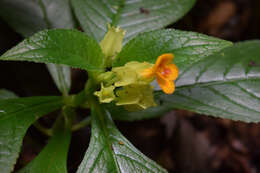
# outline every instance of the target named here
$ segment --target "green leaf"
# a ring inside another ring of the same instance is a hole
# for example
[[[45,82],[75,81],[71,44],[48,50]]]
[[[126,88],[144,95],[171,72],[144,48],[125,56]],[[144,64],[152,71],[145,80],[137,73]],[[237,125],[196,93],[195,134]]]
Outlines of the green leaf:
[[[185,109],[197,112],[203,114],[235,120],[239,120],[247,122],[260,122],[260,41],[247,41],[236,44],[232,47],[227,48],[220,52],[203,59],[184,71],[177,80],[176,85],[177,87],[176,92],[172,95],[166,95],[162,94],[160,99],[169,105],[173,108]]]
[[[27,61],[47,63],[63,64],[78,68],[81,68],[87,70],[98,70],[102,69],[103,65],[103,54],[100,47],[96,41],[90,38],[85,34],[81,32],[75,30],[57,29],[49,30],[42,31],[37,33],[31,37],[25,40],[1,56],[0,60],[6,60]]]
[[[19,154],[23,139],[26,132],[30,125],[34,122],[40,117],[48,113],[58,109],[63,105],[61,97],[51,96],[47,97],[40,97],[22,98],[14,99],[0,100],[0,167],[1,173],[10,173],[13,169],[13,167]]]
[[[56,125],[54,133],[49,142],[36,158],[31,162],[24,168],[21,170],[17,172],[19,173],[67,173],[67,155],[69,147],[71,136],[71,131],[67,128],[65,126],[63,119],[61,119]]]
[[[59,28],[74,28],[74,21],[69,4],[69,0],[28,0],[24,1],[18,0],[1,0],[0,3],[1,8],[0,12],[0,16],[16,31],[26,37],[30,36],[35,33],[44,29]]]
[[[71,74],[70,67],[66,66],[57,65],[53,64],[47,64],[47,67],[54,81],[60,92],[66,95],[68,95],[69,91],[70,91],[71,83]]]
[[[10,0],[1,0],[0,3],[1,8],[0,12],[0,16],[16,31],[21,34],[25,37],[28,37],[37,32],[44,29],[59,28],[74,28],[74,21],[69,4],[69,0],[37,0],[39,1],[32,0],[28,0],[24,1],[16,0],[8,1]],[[49,65],[48,68],[51,74],[54,79],[56,85],[62,93],[67,93],[69,89],[70,83],[70,70],[68,67],[53,65]]]
[[[89,147],[83,160],[77,172],[78,173],[86,173],[84,172],[93,173],[105,173],[109,172],[118,173],[124,172],[126,173],[139,172],[148,173],[152,172],[157,173],[166,171],[154,162],[145,156],[139,151],[118,131],[113,122],[109,114],[106,110],[102,109],[97,102],[95,106],[92,110],[92,121],[91,125],[92,129],[91,141],[90,142]]]
[[[101,0],[72,0],[72,4],[77,17],[82,27],[87,34],[93,37],[98,41],[102,40],[102,39],[107,31],[107,23],[111,23],[115,26],[119,26],[127,31],[125,37],[125,41],[129,40],[139,33],[153,30],[157,29],[162,28],[176,21],[185,15],[191,8],[195,2],[195,0],[153,0],[109,0],[105,1]]]
[[[9,91],[5,89],[0,89],[0,100],[10,99],[13,98],[17,98],[17,95],[13,92]]]
[[[141,62],[146,61],[151,63],[155,63],[156,59],[163,53],[173,53],[175,56],[174,61],[178,67],[180,71],[180,73],[184,70],[189,67],[196,62],[203,58],[224,48],[232,45],[232,43],[227,41],[192,32],[180,31],[178,30],[169,29],[165,30],[159,30],[141,34],[129,42],[125,45],[112,66],[121,66],[130,61],[137,61]]]

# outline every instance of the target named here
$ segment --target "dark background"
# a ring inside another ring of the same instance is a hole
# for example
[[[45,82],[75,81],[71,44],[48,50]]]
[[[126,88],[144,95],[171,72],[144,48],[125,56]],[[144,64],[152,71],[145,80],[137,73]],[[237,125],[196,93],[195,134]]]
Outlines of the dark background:
[[[117,122],[117,125],[122,133],[139,149],[146,155],[159,163],[173,173],[260,173],[260,125],[256,124],[249,124],[214,118],[181,110],[177,110],[169,113],[161,118],[130,123],[124,122]],[[198,0],[193,9],[180,21],[168,27],[175,28],[203,33],[224,39],[236,42],[251,39],[260,39],[260,0]],[[44,65],[24,62],[0,62],[0,88],[10,89],[20,96],[56,95],[60,95]],[[32,126],[28,132],[25,138],[21,156],[15,169],[18,169],[33,159],[46,143],[48,138],[43,135]],[[69,154],[68,167],[70,172],[75,172],[84,155],[87,148],[90,136],[90,128],[88,127],[74,133]],[[0,55],[23,39],[23,38],[13,31],[5,22],[0,19]],[[73,69],[72,74],[72,93],[76,93],[82,89],[87,78],[87,74],[82,71]],[[41,120],[42,124],[49,126],[56,115],[49,115]],[[79,109],[80,114],[84,115],[89,112]]]

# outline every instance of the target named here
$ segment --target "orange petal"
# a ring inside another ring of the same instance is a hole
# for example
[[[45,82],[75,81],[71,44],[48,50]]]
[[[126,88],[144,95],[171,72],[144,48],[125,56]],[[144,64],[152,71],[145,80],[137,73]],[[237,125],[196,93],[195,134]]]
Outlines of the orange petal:
[[[164,66],[168,64],[172,63],[172,61],[174,57],[175,56],[171,53],[165,53],[167,54],[163,54],[158,57],[156,62],[155,65],[155,69],[157,69],[159,67]]]
[[[168,94],[172,94],[175,90],[175,86],[173,81],[169,80],[168,80],[162,76],[163,75],[157,73],[157,81],[159,85],[160,86],[164,93]]]
[[[176,80],[178,76],[178,67],[174,64],[171,64],[167,65],[166,69],[167,67],[170,71],[171,72],[167,73],[167,76],[166,76],[168,80]]]

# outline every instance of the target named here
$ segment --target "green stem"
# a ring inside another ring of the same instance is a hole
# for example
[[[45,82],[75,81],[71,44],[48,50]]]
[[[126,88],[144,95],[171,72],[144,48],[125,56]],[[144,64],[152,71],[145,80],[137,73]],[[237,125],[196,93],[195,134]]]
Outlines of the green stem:
[[[50,129],[43,127],[37,120],[34,124],[35,127],[41,132],[47,136],[52,136],[53,132],[52,134],[52,129]]]
[[[94,92],[97,88],[97,83],[93,78],[89,78],[85,86],[85,89],[84,90],[87,96],[89,97],[90,96],[91,98]]]
[[[84,127],[89,125],[91,122],[91,116],[86,117],[84,120],[83,120],[77,124],[76,124],[72,127],[72,131],[76,131]]]
[[[66,128],[71,129],[72,129],[72,125],[74,122],[76,118],[76,113],[74,108],[69,106],[64,106],[62,109],[62,114],[64,118],[65,122],[65,124]]]

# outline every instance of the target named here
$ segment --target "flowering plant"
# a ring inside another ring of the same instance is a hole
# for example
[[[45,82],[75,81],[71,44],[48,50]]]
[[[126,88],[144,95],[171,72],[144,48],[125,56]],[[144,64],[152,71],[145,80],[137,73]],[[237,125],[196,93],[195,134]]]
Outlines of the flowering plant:
[[[174,22],[185,14],[194,4],[196,0],[165,0],[161,1],[153,0],[142,0],[138,1],[130,0],[107,1],[103,0],[69,0],[43,0],[38,3],[32,0],[24,2],[16,0],[2,0],[0,5],[4,7],[0,14],[16,31],[27,38],[1,56],[0,60],[15,61],[30,61],[38,63],[46,63],[51,74],[62,96],[18,97],[5,90],[0,91],[0,172],[9,173],[13,170],[27,129],[33,124],[46,135],[51,136],[49,142],[36,158],[18,172],[27,172],[48,173],[67,172],[66,161],[72,132],[91,124],[91,137],[88,149],[76,173],[95,172],[167,172],[166,170],[144,155],[133,146],[119,131],[114,124],[113,120],[130,121],[153,118],[173,109],[184,109],[213,116],[248,122],[260,122],[260,70],[258,66],[254,66],[249,62],[260,63],[260,41],[256,40],[237,43],[227,41],[201,34],[171,29],[160,29]],[[70,67],[83,69],[89,74],[84,90],[76,94],[70,94]],[[56,110],[61,110],[51,130],[47,129],[36,122],[39,118]],[[90,109],[92,115],[86,115],[86,119],[78,121],[76,112],[77,108]],[[79,31],[71,28],[77,28],[77,19],[84,32]],[[38,13],[32,16],[27,12]],[[76,18],[73,18],[71,7]],[[52,29],[54,28],[68,28],[66,29]],[[18,14],[22,15],[17,19]]]

